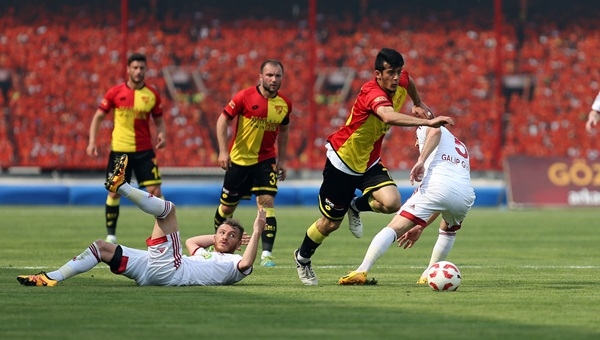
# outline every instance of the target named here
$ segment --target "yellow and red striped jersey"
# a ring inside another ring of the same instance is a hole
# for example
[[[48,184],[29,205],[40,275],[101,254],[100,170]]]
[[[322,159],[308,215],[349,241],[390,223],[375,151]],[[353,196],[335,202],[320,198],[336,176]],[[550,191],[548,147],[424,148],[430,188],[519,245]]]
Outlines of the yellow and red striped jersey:
[[[292,108],[291,101],[279,92],[274,98],[264,98],[257,86],[245,89],[237,93],[224,109],[223,113],[230,119],[238,118],[233,139],[230,145],[230,158],[233,163],[244,166],[252,165],[267,159],[276,157],[276,150],[275,145],[280,125],[288,125]]]
[[[406,71],[402,71],[399,80],[399,84],[393,98],[381,88],[375,79],[369,81],[362,86],[345,124],[340,129],[329,136],[328,141],[342,161],[353,171],[359,174],[365,173],[368,168],[380,159],[381,149],[384,136],[389,130],[391,126],[381,120],[375,111],[381,106],[392,106],[397,112],[401,109],[408,94],[409,75]]]
[[[161,98],[157,90],[149,86],[145,86],[140,89],[131,89],[125,83],[113,87],[108,90],[99,106],[100,109],[107,113],[114,108],[114,125],[112,133],[111,150],[119,152],[133,152],[149,150],[153,148],[149,124],[150,116],[154,117],[158,117],[162,116]]]

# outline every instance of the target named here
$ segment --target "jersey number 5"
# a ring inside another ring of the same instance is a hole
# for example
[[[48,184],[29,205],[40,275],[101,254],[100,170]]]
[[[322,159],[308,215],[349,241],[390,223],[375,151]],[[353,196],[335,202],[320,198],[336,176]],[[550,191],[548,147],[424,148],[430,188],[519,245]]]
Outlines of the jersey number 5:
[[[459,139],[455,137],[455,145],[456,143],[455,149],[459,155],[466,159],[470,158],[469,157],[467,149],[465,145]]]

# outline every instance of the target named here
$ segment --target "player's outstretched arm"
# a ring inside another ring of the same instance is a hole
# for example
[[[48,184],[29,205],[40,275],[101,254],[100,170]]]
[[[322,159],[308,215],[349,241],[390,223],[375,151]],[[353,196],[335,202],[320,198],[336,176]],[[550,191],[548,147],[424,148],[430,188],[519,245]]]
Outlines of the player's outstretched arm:
[[[238,270],[244,272],[253,266],[254,261],[255,261],[258,249],[258,244],[266,224],[266,213],[264,209],[260,208],[257,213],[257,216],[254,223],[253,227],[253,231],[245,251],[242,256],[242,260],[238,264]]]
[[[411,248],[417,241],[420,237],[425,227],[418,225],[416,225],[404,234],[398,238],[397,242],[399,247],[404,247],[404,249]]]
[[[428,220],[426,226],[422,226],[418,225],[415,226],[397,239],[398,244],[399,248],[404,246],[404,249],[411,248],[417,242],[421,235],[424,229],[429,225],[435,221],[440,214],[439,212],[435,212]]]
[[[426,125],[428,126],[437,128],[443,126],[448,125],[452,126],[454,125],[454,121],[451,117],[445,116],[440,116],[429,120],[430,124]]]
[[[396,126],[420,126],[439,127],[447,124],[450,125],[454,125],[454,120],[450,117],[444,116],[440,116],[433,119],[426,119],[415,117],[411,115],[397,112],[390,106],[380,106],[377,110],[377,114],[385,123]]]

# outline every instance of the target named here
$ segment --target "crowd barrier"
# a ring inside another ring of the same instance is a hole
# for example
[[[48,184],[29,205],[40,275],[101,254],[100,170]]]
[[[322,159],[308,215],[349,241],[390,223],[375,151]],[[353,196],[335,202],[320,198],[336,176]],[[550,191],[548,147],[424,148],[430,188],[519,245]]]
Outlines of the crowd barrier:
[[[0,185],[0,205],[65,205],[84,206],[105,205],[107,191],[102,186],[90,185]],[[163,185],[163,193],[165,197],[179,206],[213,206],[218,203],[221,190],[221,184],[203,184],[185,185]],[[281,185],[276,198],[276,205],[281,206],[316,206],[319,187],[315,185],[307,186],[287,186]],[[504,186],[486,186],[482,187],[475,187],[475,192],[477,196],[474,207],[493,207],[506,205],[506,195]],[[414,187],[398,186],[403,202],[412,194]],[[255,205],[255,200],[244,200],[240,205]],[[120,200],[123,205],[133,205],[127,199]]]

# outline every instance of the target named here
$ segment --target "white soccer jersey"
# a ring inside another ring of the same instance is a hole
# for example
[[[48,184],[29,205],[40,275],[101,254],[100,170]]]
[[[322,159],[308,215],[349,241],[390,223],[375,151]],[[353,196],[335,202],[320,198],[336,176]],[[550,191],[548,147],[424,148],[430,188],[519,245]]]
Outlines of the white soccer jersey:
[[[209,252],[202,248],[198,249],[193,256],[183,256],[179,231],[157,239],[147,239],[148,250],[145,251],[122,246],[122,253],[121,264],[116,272],[136,281],[137,285],[176,286],[199,285],[205,286],[214,285],[230,285],[240,281],[252,272],[252,267],[244,272],[240,272],[237,267],[243,256],[236,254],[227,254],[215,252]]]
[[[600,92],[599,92],[594,101],[591,108],[596,111],[599,112],[600,112]]]
[[[470,178],[470,170],[469,155],[466,146],[447,129],[441,126],[441,139],[439,145],[425,161],[425,171],[421,187],[426,188],[430,185],[436,183],[458,187],[464,186],[471,187]],[[419,127],[416,133],[420,152],[424,145],[428,127]]]
[[[445,128],[441,126],[441,141],[425,161],[425,172],[421,184],[403,205],[398,214],[410,220],[419,225],[425,226],[428,219],[436,212],[441,212],[443,218],[453,230],[459,229],[463,220],[474,203],[475,195],[470,179],[469,155],[466,146]],[[425,140],[427,127],[418,127],[417,132],[417,138],[420,151],[422,151]]]
[[[250,269],[245,273],[240,272],[237,267],[242,258],[240,254],[234,254],[214,252],[208,252],[203,248],[196,250],[193,256],[184,257],[182,265],[183,271],[178,270],[173,280],[179,285],[229,285],[238,282],[251,273],[252,269]]]

